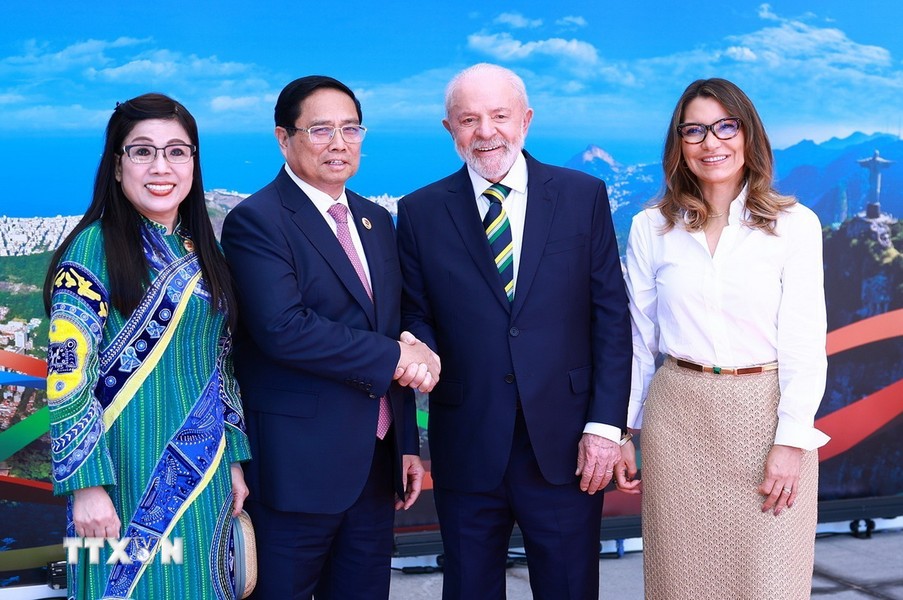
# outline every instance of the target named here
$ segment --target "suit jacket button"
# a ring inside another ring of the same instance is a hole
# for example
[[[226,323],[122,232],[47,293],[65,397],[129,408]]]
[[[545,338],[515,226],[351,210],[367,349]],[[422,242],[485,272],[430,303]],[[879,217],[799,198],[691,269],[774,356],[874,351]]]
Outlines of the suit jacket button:
[[[516,327],[511,327],[509,331],[509,334],[513,337],[517,337],[519,334],[519,329]]]
[[[369,396],[371,399],[375,399],[378,397],[375,394],[371,393],[370,392]]]
[[[508,374],[506,374],[504,378],[505,382],[510,384],[515,382],[515,375],[511,373]]]

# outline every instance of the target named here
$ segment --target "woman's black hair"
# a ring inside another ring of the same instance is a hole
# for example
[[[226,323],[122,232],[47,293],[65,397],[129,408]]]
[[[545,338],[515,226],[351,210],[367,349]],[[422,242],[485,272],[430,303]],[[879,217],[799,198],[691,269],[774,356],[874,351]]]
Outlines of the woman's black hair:
[[[92,201],[83,217],[54,253],[45,280],[43,294],[45,311],[50,314],[54,281],[60,260],[76,236],[94,222],[100,220],[109,275],[110,299],[112,306],[126,317],[136,309],[149,283],[149,266],[142,247],[140,231],[141,216],[125,195],[116,176],[118,161],[122,160],[122,150],[125,139],[139,122],[153,119],[174,120],[184,128],[191,142],[200,148],[196,121],[182,104],[162,94],[148,93],[118,104],[107,125],[104,148],[96,175]],[[178,209],[181,226],[189,232],[199,260],[204,279],[211,293],[214,305],[226,315],[231,328],[235,328],[237,305],[228,266],[218,246],[206,207],[198,150],[193,157],[194,165],[192,185],[187,196]]]

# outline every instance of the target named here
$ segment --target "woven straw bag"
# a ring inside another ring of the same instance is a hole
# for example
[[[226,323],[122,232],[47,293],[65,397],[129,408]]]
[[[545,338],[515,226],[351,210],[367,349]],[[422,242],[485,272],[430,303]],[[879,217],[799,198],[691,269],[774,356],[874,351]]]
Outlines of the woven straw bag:
[[[256,542],[253,528],[250,517],[246,511],[242,510],[238,516],[233,518],[232,531],[235,555],[234,569],[235,583],[235,592],[237,597],[243,599],[248,597],[255,588],[257,580],[257,565]]]

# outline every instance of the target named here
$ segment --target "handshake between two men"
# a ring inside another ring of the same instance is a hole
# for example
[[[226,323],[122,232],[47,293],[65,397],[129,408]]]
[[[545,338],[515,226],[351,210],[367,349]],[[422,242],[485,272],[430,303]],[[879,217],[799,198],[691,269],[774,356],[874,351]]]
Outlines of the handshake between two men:
[[[400,385],[410,387],[425,393],[430,392],[438,382],[441,369],[441,361],[438,355],[407,330],[400,334],[399,344],[401,351],[393,379],[398,381]]]

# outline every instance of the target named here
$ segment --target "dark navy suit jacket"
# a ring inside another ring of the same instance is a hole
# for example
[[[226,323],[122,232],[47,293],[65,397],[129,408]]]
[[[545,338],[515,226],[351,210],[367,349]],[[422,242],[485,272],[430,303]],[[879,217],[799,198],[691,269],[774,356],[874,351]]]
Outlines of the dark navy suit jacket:
[[[276,510],[333,514],[346,510],[357,499],[367,479],[373,456],[380,395],[388,394],[395,419],[396,490],[401,494],[400,454],[418,454],[419,448],[413,394],[391,381],[399,356],[401,276],[393,223],[387,210],[348,190],[347,198],[368,262],[374,297],[371,301],[336,237],[314,205],[282,168],[274,181],[230,211],[223,227],[222,244],[234,277],[239,300],[240,329],[236,337],[234,360],[249,429],[253,460],[246,470],[251,498]]]
[[[438,486],[465,492],[488,491],[501,483],[511,449],[516,407],[519,400],[543,478],[555,485],[574,481],[578,443],[588,420],[625,428],[630,383],[632,344],[627,302],[605,183],[584,173],[542,164],[527,154],[528,194],[523,240],[513,305],[508,302],[486,240],[466,167],[401,199],[398,218],[399,249],[404,276],[403,325],[441,355],[442,371],[439,383],[430,394],[429,439],[433,478]]]

